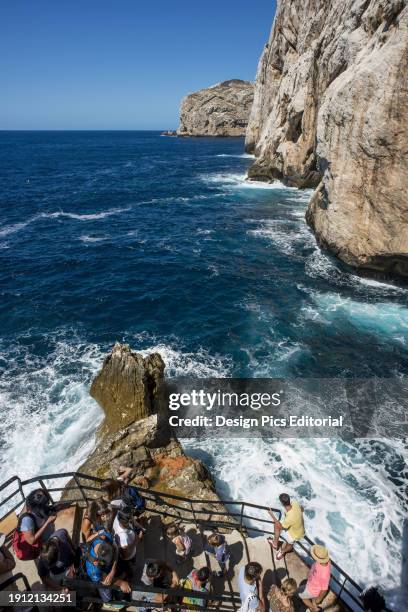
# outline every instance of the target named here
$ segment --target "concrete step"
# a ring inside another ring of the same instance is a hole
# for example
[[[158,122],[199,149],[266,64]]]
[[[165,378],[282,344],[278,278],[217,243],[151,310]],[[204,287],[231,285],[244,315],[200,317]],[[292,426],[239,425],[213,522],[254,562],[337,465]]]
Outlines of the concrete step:
[[[73,536],[76,514],[78,508],[76,504],[57,513],[57,518],[54,524],[55,531],[59,529],[66,529],[70,536]]]

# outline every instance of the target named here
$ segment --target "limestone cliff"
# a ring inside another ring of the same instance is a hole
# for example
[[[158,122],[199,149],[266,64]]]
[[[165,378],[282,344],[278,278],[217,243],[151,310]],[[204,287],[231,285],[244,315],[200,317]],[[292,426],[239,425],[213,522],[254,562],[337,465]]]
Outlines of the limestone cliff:
[[[247,131],[246,148],[258,157],[249,171],[249,177],[265,180],[278,179],[292,186],[316,188],[309,205],[306,218],[321,245],[329,249],[345,262],[356,267],[408,275],[408,159],[407,154],[408,98],[408,0],[280,0],[270,38],[259,62],[253,105]]]
[[[244,136],[253,99],[253,83],[246,81],[234,79],[217,84],[213,86],[188,95],[182,101],[180,111],[180,124],[177,132],[177,136]]]

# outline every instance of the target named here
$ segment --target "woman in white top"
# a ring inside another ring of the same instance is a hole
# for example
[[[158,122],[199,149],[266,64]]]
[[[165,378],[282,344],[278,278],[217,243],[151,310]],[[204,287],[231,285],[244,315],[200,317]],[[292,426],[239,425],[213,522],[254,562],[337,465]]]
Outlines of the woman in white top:
[[[255,562],[249,562],[246,566],[241,568],[238,578],[238,586],[242,605],[238,612],[263,612],[265,609],[264,599],[262,591],[260,587],[260,581],[263,569],[259,563]]]
[[[119,548],[120,558],[126,561],[133,561],[136,555],[137,545],[140,538],[139,535],[133,527],[130,514],[122,510],[119,510],[113,524],[113,529],[115,540]]]

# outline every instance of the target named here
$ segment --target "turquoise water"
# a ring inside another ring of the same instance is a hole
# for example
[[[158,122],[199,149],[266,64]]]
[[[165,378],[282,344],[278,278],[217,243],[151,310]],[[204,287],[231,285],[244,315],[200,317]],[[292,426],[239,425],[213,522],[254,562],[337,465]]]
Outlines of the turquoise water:
[[[275,377],[405,377],[408,371],[408,291],[405,285],[359,277],[319,250],[303,219],[309,194],[278,185],[246,184],[243,179],[251,159],[243,153],[242,139],[167,139],[154,132],[0,132],[0,288],[0,406],[3,422],[0,437],[2,475],[17,472],[25,475],[78,466],[92,447],[101,412],[87,394],[87,386],[113,341],[126,341],[138,350],[160,350],[171,375]],[[185,442],[191,452],[203,453],[225,493],[274,503],[282,486],[303,499],[308,508],[309,531],[326,542],[346,570],[365,581],[380,580],[388,590],[399,589],[402,528],[407,509],[407,446],[402,442],[363,442],[350,446],[334,441],[303,441],[247,442],[249,448],[205,442],[202,447]],[[30,430],[30,444],[23,443],[23,433]],[[245,468],[237,478],[237,461]]]

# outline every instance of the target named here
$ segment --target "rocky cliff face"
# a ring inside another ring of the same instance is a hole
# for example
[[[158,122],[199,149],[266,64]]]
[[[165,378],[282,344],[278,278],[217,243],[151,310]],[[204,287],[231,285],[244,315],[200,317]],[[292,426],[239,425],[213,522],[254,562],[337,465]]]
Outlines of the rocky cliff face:
[[[329,249],[345,262],[356,267],[408,275],[408,158],[407,154],[408,98],[408,0],[280,0],[271,34],[259,63],[252,111],[247,131],[246,148],[258,156],[249,172],[249,177],[265,180],[278,179],[292,186],[316,188],[307,211],[307,220],[321,245]]]
[[[253,100],[253,84],[247,81],[235,79],[226,81],[186,96],[182,101],[180,111],[180,125],[176,133],[180,136],[244,136]]]

